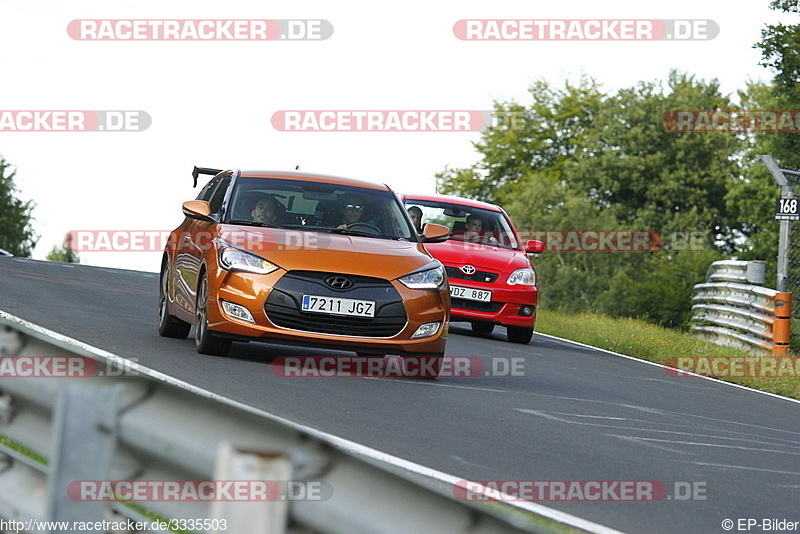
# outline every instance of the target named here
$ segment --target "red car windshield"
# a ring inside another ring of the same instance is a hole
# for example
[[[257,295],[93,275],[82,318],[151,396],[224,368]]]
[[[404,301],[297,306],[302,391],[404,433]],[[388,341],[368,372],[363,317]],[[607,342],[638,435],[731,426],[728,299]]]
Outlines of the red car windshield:
[[[421,224],[434,223],[444,225],[451,229],[451,239],[515,250],[519,248],[515,235],[508,221],[502,212],[495,211],[457,204],[408,198],[404,201],[407,210],[417,206],[422,212]]]

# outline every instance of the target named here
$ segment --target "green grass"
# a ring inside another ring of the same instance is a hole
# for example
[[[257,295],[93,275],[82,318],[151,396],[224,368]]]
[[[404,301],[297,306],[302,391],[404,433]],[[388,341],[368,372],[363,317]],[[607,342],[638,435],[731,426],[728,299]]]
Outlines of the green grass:
[[[668,360],[680,357],[704,357],[711,358],[754,357],[745,351],[724,347],[700,340],[689,333],[657,326],[639,320],[627,318],[616,318],[588,313],[568,314],[550,310],[537,310],[536,331],[628,355],[637,358],[665,365]],[[773,377],[715,377],[722,380],[792,398],[800,399],[800,375],[793,373],[793,376]],[[675,377],[675,380],[689,380],[693,379]],[[671,377],[665,370],[665,377]]]
[[[46,457],[30,448],[25,446],[14,440],[4,435],[0,434],[0,446],[7,448],[26,456],[36,462],[46,466],[50,464]]]

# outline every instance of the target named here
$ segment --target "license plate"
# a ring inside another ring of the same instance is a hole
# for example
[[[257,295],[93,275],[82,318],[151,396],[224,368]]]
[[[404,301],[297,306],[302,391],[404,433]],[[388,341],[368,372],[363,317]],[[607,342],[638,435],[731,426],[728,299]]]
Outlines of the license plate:
[[[303,295],[301,309],[304,311],[326,314],[365,317],[374,317],[375,309],[375,302],[371,301],[329,297],[310,295]]]
[[[482,302],[490,302],[491,300],[492,292],[488,290],[482,290],[450,285],[451,293],[451,297]]]

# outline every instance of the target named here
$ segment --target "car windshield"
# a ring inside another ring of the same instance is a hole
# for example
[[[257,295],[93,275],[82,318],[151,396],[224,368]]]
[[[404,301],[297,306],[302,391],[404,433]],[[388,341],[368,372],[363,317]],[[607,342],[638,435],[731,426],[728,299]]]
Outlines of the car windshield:
[[[262,177],[242,177],[237,180],[224,217],[225,223],[286,228],[310,231],[318,231],[396,240],[417,240],[409,223],[401,205],[391,191],[370,189],[323,182]]]
[[[510,249],[519,249],[515,235],[506,217],[500,212],[457,204],[408,198],[405,202],[406,208],[418,207],[422,213],[421,224],[434,223],[446,226],[451,229],[451,240],[467,242]]]

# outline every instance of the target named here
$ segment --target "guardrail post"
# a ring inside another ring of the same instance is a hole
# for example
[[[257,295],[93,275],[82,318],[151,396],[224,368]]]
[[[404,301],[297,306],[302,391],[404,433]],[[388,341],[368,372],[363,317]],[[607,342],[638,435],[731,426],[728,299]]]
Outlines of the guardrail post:
[[[724,260],[711,263],[707,273],[707,282],[693,286],[693,322],[692,331],[704,338],[717,344],[737,347],[763,355],[783,354],[789,350],[791,294],[755,285],[763,281],[764,261],[750,261]]]
[[[776,296],[774,302],[774,314],[776,318],[773,327],[774,354],[787,354],[789,351],[791,331],[790,327],[792,294],[788,292],[779,292]]]
[[[265,484],[268,500],[258,500],[249,495],[250,502],[216,500],[211,503],[210,516],[211,520],[226,520],[225,528],[221,527],[211,531],[220,534],[250,534],[254,533],[273,534],[283,534],[286,530],[288,522],[288,505],[287,496],[283,491],[284,487],[292,478],[292,461],[290,455],[236,449],[230,442],[221,442],[218,448],[218,455],[215,470],[215,480],[219,482],[234,481],[259,481]]]
[[[101,501],[81,502],[80,480],[107,480],[116,449],[116,423],[118,411],[119,391],[114,387],[106,385],[82,384],[65,384],[61,389],[55,413],[55,437],[51,460],[51,471],[48,492],[47,514],[50,521],[87,522],[103,521],[107,504]]]

